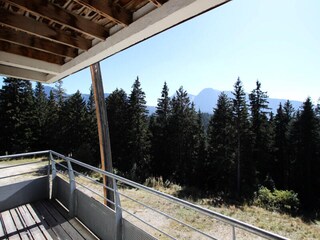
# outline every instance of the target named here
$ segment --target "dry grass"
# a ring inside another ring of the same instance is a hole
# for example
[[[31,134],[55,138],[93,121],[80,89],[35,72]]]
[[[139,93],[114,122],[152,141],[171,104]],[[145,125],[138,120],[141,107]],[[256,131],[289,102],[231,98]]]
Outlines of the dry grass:
[[[36,162],[41,161],[46,164],[48,164],[48,158],[44,157],[38,157],[36,158],[26,158],[14,159],[10,159],[0,160],[0,165],[3,166],[9,166],[21,164]]]
[[[0,161],[0,186],[14,183],[23,180],[27,180],[36,178],[40,176],[42,176],[46,173],[45,169],[48,164],[48,162],[46,158],[28,158],[24,159],[4,160]],[[19,166],[15,166],[15,165],[26,164],[28,163],[33,163],[35,164],[31,164]],[[28,173],[31,172],[33,173]]]
[[[148,223],[159,228],[165,232],[178,239],[207,239],[207,238],[188,228],[139,204],[132,201],[125,196],[135,199],[151,207],[159,210],[196,228],[218,239],[232,239],[232,228],[228,225],[190,209],[181,206],[153,195],[144,191],[122,187],[120,190],[122,207],[141,218]],[[211,206],[212,199],[198,199],[195,203],[211,210],[231,217],[269,231],[273,232],[291,239],[308,240],[316,240],[320,239],[320,221],[306,222],[299,217],[293,217],[289,215],[268,211],[259,207],[244,205],[240,207],[232,205],[224,205],[217,207]],[[176,185],[169,185],[165,183],[160,179],[147,182],[147,186],[151,186],[157,190],[176,196],[182,190],[180,186]],[[124,213],[124,218],[132,222],[159,239],[169,239],[162,233],[154,230],[128,214]],[[240,229],[236,229],[237,239],[262,239],[254,235]],[[89,187],[101,192],[100,188],[91,182]],[[84,181],[88,183],[88,180],[80,177],[77,181]],[[89,195],[89,191],[83,189]],[[99,200],[99,197],[91,195]]]

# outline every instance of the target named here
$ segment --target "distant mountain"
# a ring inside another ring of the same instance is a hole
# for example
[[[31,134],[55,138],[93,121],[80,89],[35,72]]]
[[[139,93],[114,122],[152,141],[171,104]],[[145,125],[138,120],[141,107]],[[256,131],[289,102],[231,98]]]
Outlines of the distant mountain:
[[[44,90],[47,96],[49,96],[51,89],[53,91],[54,88],[49,86],[45,86],[44,84]]]
[[[83,98],[86,102],[89,100],[89,96],[91,95],[88,94],[81,94]],[[111,94],[108,93],[104,93],[104,98],[106,98]]]
[[[213,108],[216,106],[218,98],[222,91],[213,89],[211,88],[204,88],[199,94],[194,97],[194,101],[196,109],[200,109],[202,112],[211,113],[213,112]],[[282,105],[288,100],[286,99],[280,99],[268,98],[269,103],[269,107],[273,113],[276,113],[276,111],[279,106],[279,105],[281,101]],[[293,107],[297,110],[301,105],[302,107],[302,102],[298,101],[290,101]],[[233,95],[231,91],[224,91],[224,94],[225,92],[229,98],[233,97]],[[247,94],[247,100],[249,103],[249,98]]]
[[[210,88],[205,88],[197,95],[188,94],[189,99],[195,103],[195,107],[197,111],[199,109],[203,112],[212,114],[213,112],[213,108],[216,106],[218,98],[222,91]],[[268,98],[270,108],[273,113],[276,113],[276,111],[279,106],[280,102],[283,104],[288,100],[286,99],[282,99]],[[291,101],[290,99],[291,104],[293,105],[294,109],[298,110],[302,105],[302,102],[298,101]],[[156,106],[147,106],[147,108],[149,112],[149,114],[153,114],[156,110]],[[44,86],[45,91],[48,96],[49,96],[50,91],[54,89],[52,88],[54,87]],[[224,91],[227,95],[229,98],[233,97],[232,92],[230,91]],[[82,94],[83,97],[86,102],[89,98],[89,94]],[[109,96],[109,93],[105,93],[105,98]],[[247,94],[247,101],[249,101],[249,98]]]
[[[194,100],[195,106],[198,111],[199,108],[202,112],[211,113],[212,113],[214,105],[215,107],[221,91],[216,90],[211,88],[204,88],[199,94],[194,97]]]
[[[44,86],[44,90],[47,96],[49,96],[51,89],[53,92],[54,88],[49,86]],[[83,98],[86,102],[89,100],[89,94],[81,94]],[[105,98],[109,96],[109,93],[105,93],[104,96]],[[69,94],[66,95],[69,96]]]

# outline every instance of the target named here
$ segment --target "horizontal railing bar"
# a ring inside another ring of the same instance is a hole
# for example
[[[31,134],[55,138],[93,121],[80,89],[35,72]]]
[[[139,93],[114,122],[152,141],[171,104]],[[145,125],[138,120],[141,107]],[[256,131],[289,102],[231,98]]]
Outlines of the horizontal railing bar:
[[[8,176],[0,177],[0,180],[3,179],[14,177],[27,174],[38,172],[38,170],[33,170],[35,171],[26,172],[13,175]]]
[[[74,163],[107,176],[115,179],[126,184],[139,189],[144,190],[155,195],[179,204],[189,208],[193,209],[206,215],[212,217],[221,221],[257,235],[268,239],[283,240],[289,240],[289,239],[273,233],[267,231],[256,227],[250,224],[245,223],[227,216],[221,214],[202,207],[188,202],[184,200],[174,197],[170,195],[153,189],[137,183],[114,174],[100,169],[81,162],[53,151],[51,153],[61,158],[69,160]]]
[[[10,158],[14,158],[27,156],[34,155],[47,154],[52,150],[46,150],[44,151],[32,152],[28,153],[24,153],[16,154],[8,155],[0,156],[0,161],[1,159]]]
[[[84,177],[89,179],[90,180],[96,182],[94,183],[98,183],[97,181],[88,177],[83,174],[80,173],[75,170],[73,170],[75,173],[80,175]],[[111,188],[103,184],[99,183],[101,186],[113,192],[114,192],[114,189]],[[64,166],[63,164],[59,163],[54,160],[52,161],[55,161],[57,165],[59,165],[64,168],[68,170],[68,167]]]
[[[176,218],[169,215],[165,213],[151,207],[130,197],[123,193],[119,192],[119,195],[121,195],[142,206],[155,212],[172,220],[177,222],[182,225],[191,229],[196,232],[197,232],[202,235],[207,237],[208,238],[215,240],[217,240],[217,239],[207,234],[192,226],[177,219]]]
[[[44,161],[40,160],[38,161],[27,163],[17,164],[8,166],[0,167],[0,170],[10,168],[22,166],[26,165],[30,165],[42,162]],[[47,166],[47,163],[46,164]]]
[[[76,183],[90,191],[102,198],[109,202],[110,203],[115,206],[115,202],[112,201],[99,194],[99,193],[93,190],[78,182],[76,182]]]
[[[96,184],[109,190],[113,192],[114,192],[114,189],[111,188],[101,183],[100,183],[94,179],[83,174],[75,170],[73,170],[76,174],[80,175],[85,178],[92,181]]]
[[[52,161],[55,161],[56,164],[66,169],[67,171],[68,169],[68,167],[63,165],[64,164],[59,163],[54,160]]]
[[[123,209],[121,210],[127,213],[133,217],[137,219],[143,223],[159,232],[172,239],[174,240],[177,239],[167,233],[159,229],[148,223],[139,217],[123,208],[119,206],[120,209]]]

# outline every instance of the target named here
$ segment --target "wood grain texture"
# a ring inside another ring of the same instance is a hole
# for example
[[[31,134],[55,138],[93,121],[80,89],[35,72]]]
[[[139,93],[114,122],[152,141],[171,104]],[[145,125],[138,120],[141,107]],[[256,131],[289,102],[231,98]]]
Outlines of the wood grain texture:
[[[59,56],[44,52],[36,50],[22,46],[7,42],[0,40],[0,51],[4,51],[10,53],[19,55],[39,60],[56,64],[61,65],[64,63],[64,58]]]
[[[4,0],[22,9],[30,12],[34,14],[68,27],[74,30],[92,37],[97,38],[104,40],[108,37],[108,31],[102,26],[96,23],[86,19],[78,15],[70,13],[52,4],[47,1],[39,0]]]
[[[63,44],[69,46],[78,48],[84,50],[88,50],[91,46],[91,41],[82,37],[78,36],[71,36],[65,31],[58,29],[54,29],[50,27],[46,24],[35,20],[31,18],[16,14],[0,9],[0,24],[10,28],[17,29],[32,35]]]
[[[75,2],[76,2],[87,7],[92,10],[97,12],[101,15],[116,23],[126,26],[132,23],[132,14],[127,11],[124,9],[117,6],[114,6],[109,3],[112,1],[92,0],[75,0]]]
[[[107,116],[106,107],[104,97],[104,92],[103,88],[101,71],[99,62],[90,66],[91,75],[92,79],[92,85],[94,93],[94,98],[96,107],[96,111],[98,130],[100,150],[101,164],[101,169],[109,172],[113,172],[113,168],[111,150],[108,121]],[[105,200],[108,199],[114,203],[114,196],[112,191],[108,190],[104,187],[103,189],[104,193],[104,204],[112,208],[113,206],[109,203]],[[112,180],[103,175],[103,181],[104,185],[109,187],[113,190],[113,184]]]
[[[73,58],[77,56],[78,50],[75,48],[69,47],[65,45],[59,44],[55,42],[45,39],[37,37],[24,33],[25,32],[16,31],[12,29],[0,27],[0,40],[3,40],[8,42],[17,43],[15,44],[21,45],[25,47],[29,47],[33,49],[42,51],[53,54],[58,56],[67,57]]]

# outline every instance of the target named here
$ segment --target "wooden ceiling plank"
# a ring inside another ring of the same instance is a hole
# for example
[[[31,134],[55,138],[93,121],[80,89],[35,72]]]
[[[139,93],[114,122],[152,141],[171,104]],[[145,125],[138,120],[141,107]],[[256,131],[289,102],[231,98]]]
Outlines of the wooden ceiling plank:
[[[0,26],[0,40],[1,40],[18,44],[26,47],[30,47],[34,49],[54,54],[59,56],[66,57],[75,58],[77,55],[78,50],[74,48],[73,48],[60,44],[44,39],[39,38],[19,31],[12,30],[8,28],[1,28]]]
[[[51,76],[54,76],[61,73],[62,67],[61,65],[54,64],[35,59],[32,59],[27,57],[14,54],[2,51],[0,51],[0,65],[10,66],[12,67],[25,69],[38,72],[47,73],[47,78]]]
[[[66,11],[52,4],[47,1],[39,0],[5,0],[5,1],[14,5],[26,11],[28,11],[34,14],[68,27],[74,30],[90,36],[94,38],[98,38],[101,40],[105,40],[108,36],[108,31],[102,26],[96,23],[86,19],[78,15],[73,14]]]
[[[29,80],[37,81],[41,82],[45,82],[48,75],[47,73],[44,73],[30,70],[26,69],[8,66],[2,65],[0,63],[0,73],[5,76],[9,76],[11,77]]]
[[[68,35],[65,31],[57,29],[53,29],[49,27],[45,24],[37,21],[31,18],[16,14],[10,12],[0,8],[0,25],[2,25],[25,32],[29,34],[33,35],[53,41],[62,44],[84,50],[88,50],[91,46],[91,41],[86,39],[79,36],[72,36]]]
[[[107,2],[111,2],[112,1],[94,0],[73,0],[76,2],[87,7],[88,8],[96,12],[114,22],[118,24],[120,24],[124,26],[128,26],[132,21],[132,14],[127,11],[123,8],[114,6],[109,6],[111,5]]]
[[[35,50],[25,47],[11,43],[6,42],[0,40],[0,51],[4,51],[10,53],[19,55],[39,60],[60,65],[64,64],[64,58],[59,56],[36,50]]]

